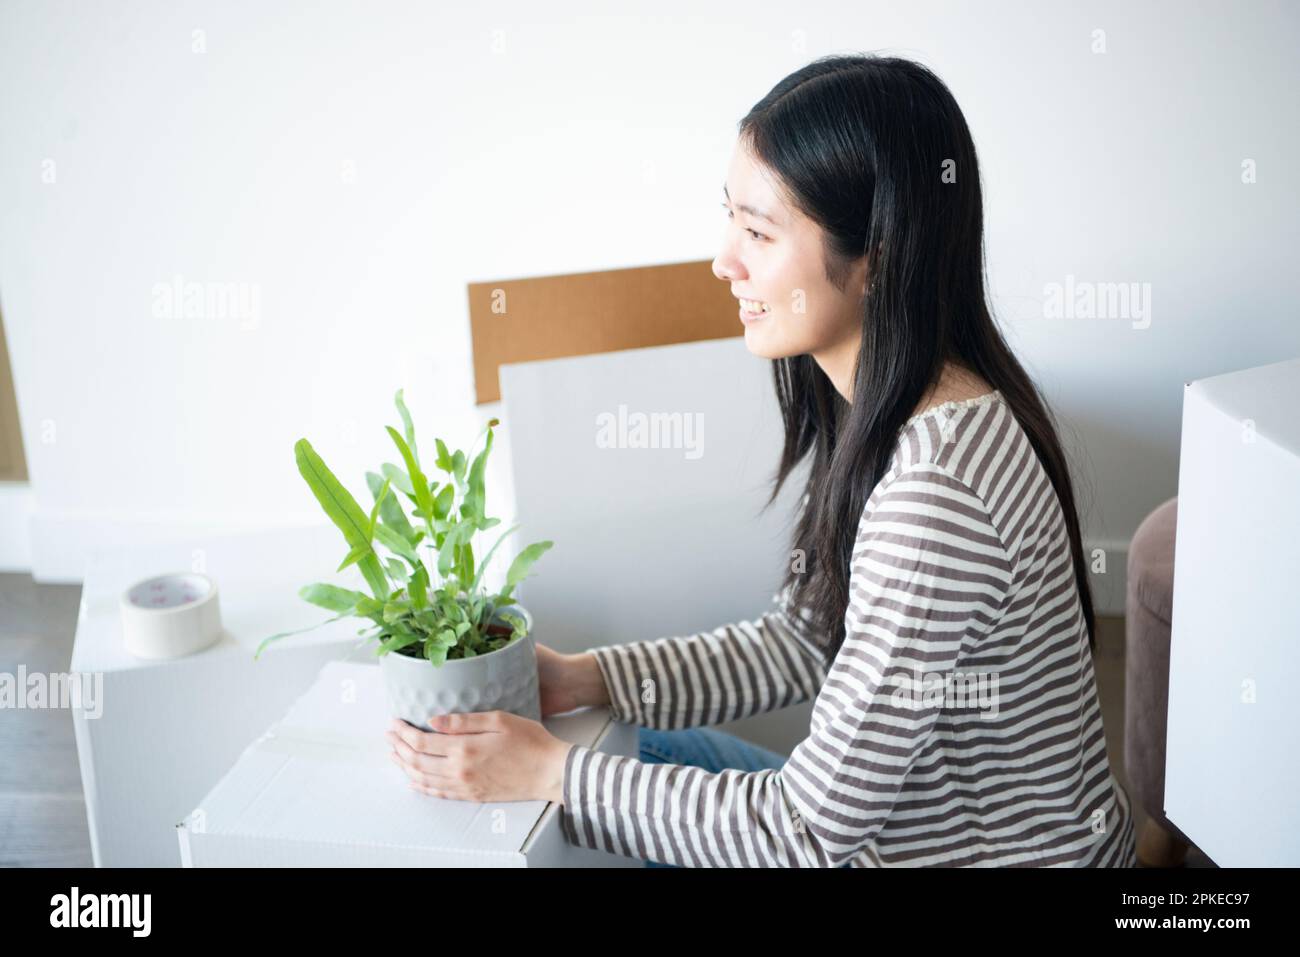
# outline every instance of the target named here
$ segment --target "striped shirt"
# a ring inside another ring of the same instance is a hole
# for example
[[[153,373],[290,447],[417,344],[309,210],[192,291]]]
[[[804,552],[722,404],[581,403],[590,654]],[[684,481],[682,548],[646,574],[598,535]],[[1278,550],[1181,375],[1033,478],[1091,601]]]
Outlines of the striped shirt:
[[[843,644],[829,667],[808,637],[810,620],[783,589],[763,616],[699,634],[594,648],[617,721],[666,730],[712,725],[814,699],[809,732],[780,769],[722,771],[647,762],[575,744],[564,764],[562,826],[569,842],[622,855],[687,867],[1136,866],[1131,801],[1110,770],[1087,633],[1059,498],[1004,396],[997,390],[974,399],[948,402],[912,417],[901,429],[887,469],[864,505],[853,550]]]

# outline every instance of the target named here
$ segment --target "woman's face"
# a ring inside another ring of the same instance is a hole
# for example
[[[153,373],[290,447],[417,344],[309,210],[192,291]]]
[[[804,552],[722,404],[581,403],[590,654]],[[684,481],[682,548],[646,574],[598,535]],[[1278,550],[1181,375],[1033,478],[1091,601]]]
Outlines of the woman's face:
[[[821,227],[786,201],[773,173],[757,161],[743,141],[738,141],[729,166],[723,197],[728,216],[721,248],[712,265],[715,276],[729,283],[733,297],[761,304],[764,311],[755,318],[738,302],[738,320],[744,323],[746,347],[757,356],[774,359],[806,354],[828,357],[856,349],[861,336],[862,304],[867,270],[865,257],[854,264],[844,290],[837,289],[826,277]]]

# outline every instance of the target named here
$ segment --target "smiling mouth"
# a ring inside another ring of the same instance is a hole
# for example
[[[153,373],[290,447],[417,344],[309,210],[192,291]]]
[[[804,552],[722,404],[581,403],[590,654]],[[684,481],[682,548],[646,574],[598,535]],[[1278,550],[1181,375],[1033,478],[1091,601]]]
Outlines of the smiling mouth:
[[[763,302],[740,298],[739,300],[742,310],[747,314],[751,316],[757,316],[766,314],[770,311],[767,304]]]

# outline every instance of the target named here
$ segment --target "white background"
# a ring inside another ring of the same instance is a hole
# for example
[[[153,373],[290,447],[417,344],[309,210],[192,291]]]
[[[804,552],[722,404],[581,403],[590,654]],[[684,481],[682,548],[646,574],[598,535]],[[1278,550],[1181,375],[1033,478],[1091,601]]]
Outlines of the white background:
[[[473,406],[466,282],[712,258],[725,219],[718,203],[738,119],[782,77],[821,53],[876,50],[922,59],[951,86],[975,134],[985,187],[989,274],[1007,336],[1060,415],[1078,468],[1086,539],[1111,550],[1112,569],[1141,518],[1176,491],[1180,407],[1184,381],[1300,355],[1297,297],[1297,66],[1300,14],[1288,3],[564,3],[560,4],[5,2],[0,7],[0,284],[31,481],[0,495],[0,565],[48,580],[78,580],[89,548],[191,530],[321,522],[322,514],[293,465],[292,443],[305,435],[359,497],[362,472],[395,455],[381,426],[398,422],[391,395],[404,385],[420,432],[468,445],[492,407]],[[1042,319],[1044,284],[1079,281],[1151,283],[1152,322]],[[152,289],[178,275],[187,281],[256,283],[262,297],[259,322],[155,318]],[[512,499],[505,442],[490,479],[489,512],[509,517]],[[1240,182],[1244,158],[1256,160],[1258,183]],[[1092,53],[1095,29],[1105,30],[1106,53]]]

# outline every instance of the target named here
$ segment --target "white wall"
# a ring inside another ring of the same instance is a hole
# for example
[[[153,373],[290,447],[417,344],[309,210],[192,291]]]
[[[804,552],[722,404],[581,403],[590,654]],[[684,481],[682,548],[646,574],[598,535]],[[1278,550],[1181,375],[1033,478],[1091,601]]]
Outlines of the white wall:
[[[392,455],[382,424],[397,422],[390,397],[404,385],[420,431],[468,443],[493,407],[473,407],[466,282],[712,257],[724,219],[717,202],[737,119],[783,75],[822,53],[882,49],[925,60],[951,85],[976,135],[986,187],[990,279],[1010,338],[1084,448],[1082,496],[1088,540],[1114,548],[1112,572],[1140,518],[1175,491],[1180,403],[1185,380],[1300,355],[1294,251],[1299,240],[1296,99],[1300,14],[1288,3],[890,4],[507,3],[463,8],[423,3],[9,3],[0,6],[0,297],[9,336],[32,489],[6,488],[0,529],[21,528],[20,510],[32,507],[31,542],[5,538],[0,561],[48,580],[76,580],[88,548],[190,530],[321,521],[319,511],[293,466],[292,442],[305,435],[359,494],[361,472]],[[1083,280],[1151,283],[1152,321],[1042,319],[1045,283]],[[261,294],[256,319],[155,316],[155,284],[183,280],[243,284]],[[510,515],[504,454],[493,477],[494,514]],[[1240,182],[1244,158],[1256,160],[1258,183]],[[1094,29],[1105,30],[1106,53],[1091,53]]]

